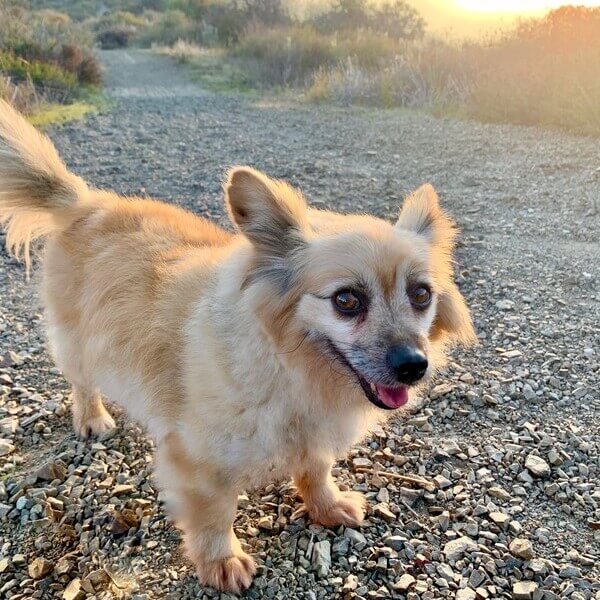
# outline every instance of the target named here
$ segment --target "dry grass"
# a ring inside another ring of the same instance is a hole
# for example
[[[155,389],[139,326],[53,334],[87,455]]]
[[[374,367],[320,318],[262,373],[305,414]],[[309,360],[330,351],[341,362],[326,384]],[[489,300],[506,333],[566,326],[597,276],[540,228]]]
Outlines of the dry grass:
[[[233,55],[247,64],[247,73],[254,74],[256,86],[298,86],[306,88],[309,100],[425,108],[438,113],[460,114],[486,121],[557,127],[584,134],[600,135],[600,8],[567,7],[550,12],[545,18],[529,21],[491,41],[458,45],[432,39],[412,42],[394,40],[384,35],[359,30],[336,35],[323,34],[308,26],[260,28],[250,29],[233,51]]]
[[[600,135],[600,8],[564,7],[550,13],[546,18],[524,23],[516,30],[484,48],[472,47],[464,49],[475,65],[475,75],[467,106],[469,114],[483,120],[566,128],[578,133]]]
[[[178,63],[183,64],[190,63],[199,60],[200,58],[208,53],[212,53],[212,51],[190,42],[181,39],[171,46],[157,46],[152,49],[159,54],[168,56],[176,60]]]

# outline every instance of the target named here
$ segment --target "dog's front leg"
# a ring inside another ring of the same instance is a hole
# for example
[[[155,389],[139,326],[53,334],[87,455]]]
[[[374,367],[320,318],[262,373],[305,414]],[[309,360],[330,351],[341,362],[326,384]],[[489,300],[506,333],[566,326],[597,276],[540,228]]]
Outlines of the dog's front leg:
[[[180,438],[171,433],[158,447],[156,475],[167,496],[167,505],[178,526],[182,529],[186,552],[196,567],[196,573],[201,584],[213,587],[218,590],[237,594],[250,586],[256,570],[255,562],[241,547],[232,527],[237,507],[237,492],[214,466],[193,459],[187,455]]]
[[[334,461],[319,456],[307,456],[303,462],[294,474],[294,481],[305,504],[305,508],[313,522],[329,527],[335,527],[340,525],[351,526],[356,526],[361,524],[364,518],[365,510],[365,499],[363,495],[357,492],[347,491],[340,491],[331,475],[331,471]]]

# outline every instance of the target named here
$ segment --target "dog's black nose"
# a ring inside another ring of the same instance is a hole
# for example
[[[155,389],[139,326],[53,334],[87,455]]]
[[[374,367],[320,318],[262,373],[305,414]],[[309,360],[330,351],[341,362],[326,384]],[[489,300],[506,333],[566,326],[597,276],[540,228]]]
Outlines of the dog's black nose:
[[[386,359],[388,364],[393,370],[399,382],[406,384],[411,384],[421,379],[425,374],[428,366],[428,362],[424,353],[416,347],[405,345],[397,345],[390,348],[387,354]]]

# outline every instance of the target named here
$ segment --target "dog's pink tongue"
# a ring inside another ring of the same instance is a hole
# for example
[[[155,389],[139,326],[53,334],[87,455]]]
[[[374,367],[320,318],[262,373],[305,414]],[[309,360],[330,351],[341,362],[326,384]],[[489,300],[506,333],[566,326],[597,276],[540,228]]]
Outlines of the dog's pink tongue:
[[[376,386],[379,399],[389,408],[398,408],[404,405],[408,402],[408,388],[404,386],[396,388],[389,388],[380,386]]]

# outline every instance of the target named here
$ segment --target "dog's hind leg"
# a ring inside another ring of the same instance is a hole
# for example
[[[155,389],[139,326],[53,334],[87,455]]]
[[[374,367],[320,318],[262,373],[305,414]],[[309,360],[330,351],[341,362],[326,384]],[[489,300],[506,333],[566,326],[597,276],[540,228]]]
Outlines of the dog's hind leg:
[[[72,409],[73,425],[76,435],[81,439],[86,439],[91,436],[100,436],[107,432],[115,427],[115,423],[112,417],[105,407],[102,401],[101,396],[98,390],[85,388],[77,385],[73,385],[72,396]]]

